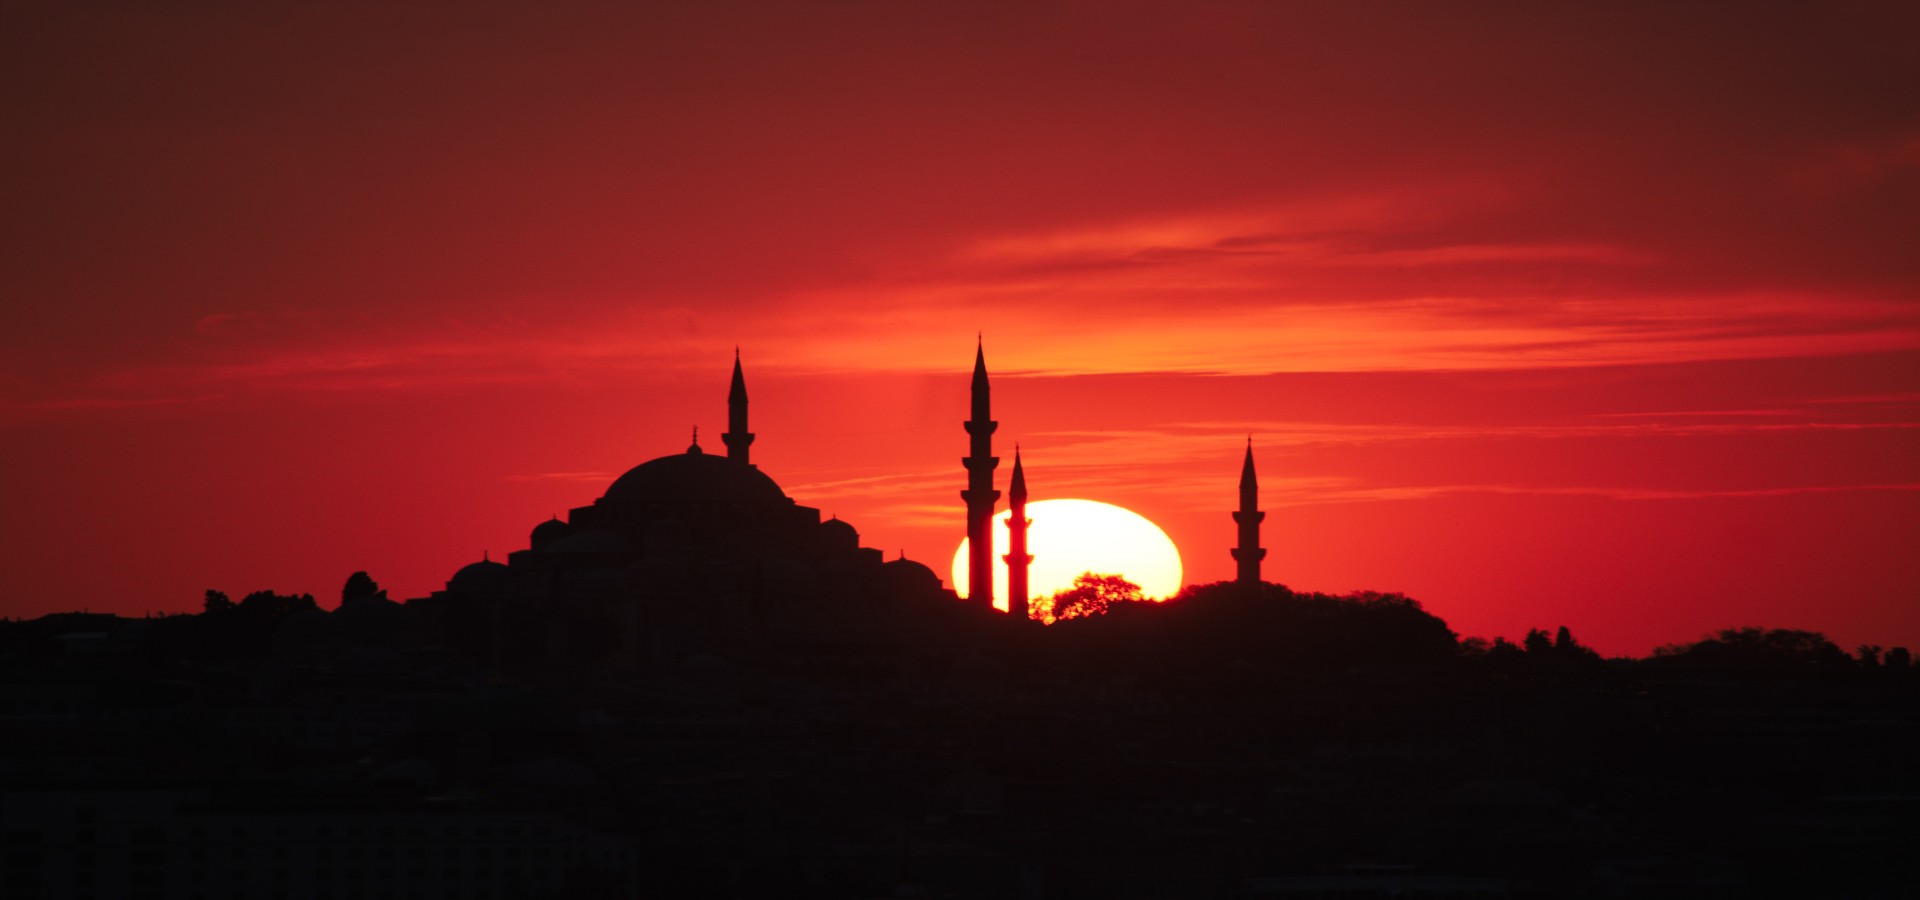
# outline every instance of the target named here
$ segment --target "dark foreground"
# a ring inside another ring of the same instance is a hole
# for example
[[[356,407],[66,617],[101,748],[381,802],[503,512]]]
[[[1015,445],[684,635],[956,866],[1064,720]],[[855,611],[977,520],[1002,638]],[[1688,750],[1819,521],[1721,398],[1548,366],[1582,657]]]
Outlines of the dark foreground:
[[[1304,598],[1274,589],[1265,598],[1192,596],[1180,608],[1131,610],[1038,630],[942,610],[916,629],[800,628],[637,668],[608,659],[477,661],[398,618],[374,628],[186,616],[148,621],[74,615],[0,625],[0,895],[10,898],[629,897],[1920,897],[1920,674],[1902,655],[1862,660],[1809,640],[1710,641],[1653,659],[1603,661],[1571,641],[1461,646],[1439,621],[1399,598]]]

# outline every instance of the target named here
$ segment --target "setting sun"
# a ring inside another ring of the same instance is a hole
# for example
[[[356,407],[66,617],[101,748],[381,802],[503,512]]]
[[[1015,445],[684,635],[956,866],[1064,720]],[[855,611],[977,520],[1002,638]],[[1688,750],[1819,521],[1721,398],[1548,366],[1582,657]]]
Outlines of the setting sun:
[[[1034,501],[1026,507],[1031,524],[1027,543],[1034,558],[1030,571],[1030,595],[1041,598],[1072,586],[1074,578],[1082,573],[1117,574],[1140,586],[1144,595],[1156,599],[1173,595],[1182,585],[1182,565],[1177,547],[1153,521],[1122,507],[1079,498]],[[1009,511],[1003,510],[994,516],[995,605],[1004,610],[1007,605],[1007,570],[1001,559],[1007,552]],[[961,597],[971,593],[966,563],[970,542],[963,539],[952,561],[952,579]]]

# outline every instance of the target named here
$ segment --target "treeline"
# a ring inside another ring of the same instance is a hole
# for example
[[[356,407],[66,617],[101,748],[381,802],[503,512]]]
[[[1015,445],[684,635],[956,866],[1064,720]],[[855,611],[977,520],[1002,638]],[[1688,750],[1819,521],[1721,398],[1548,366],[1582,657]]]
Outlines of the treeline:
[[[113,639],[136,639],[142,653],[166,657],[189,658],[267,657],[285,653],[360,646],[400,647],[425,645],[431,630],[424,617],[391,600],[366,572],[355,572],[346,580],[338,607],[327,611],[312,594],[256,590],[235,601],[229,593],[211,588],[203,593],[199,614],[176,614],[130,619],[108,614],[61,613],[26,622],[0,622],[0,648],[31,654],[57,650],[57,637]]]
[[[1252,589],[1231,581],[1191,586],[1163,602],[1143,600],[1137,587],[1114,575],[1082,575],[1072,588],[1035,602],[1034,618],[1049,622],[1048,639],[1083,656],[1105,654],[1151,666],[1164,659],[1191,672],[1217,669],[1315,671],[1361,667],[1431,666],[1459,662],[1507,676],[1578,677],[1628,665],[1677,674],[1711,670],[1746,676],[1916,671],[1909,648],[1862,645],[1851,654],[1817,631],[1752,627],[1726,628],[1695,641],[1663,645],[1647,658],[1607,658],[1577,640],[1567,627],[1530,630],[1518,643],[1504,638],[1457,637],[1446,622],[1403,594],[1365,591],[1342,595],[1295,592],[1280,584],[1266,583]]]
[[[1193,586],[1162,602],[1138,600],[1128,591],[1097,605],[1101,613],[1060,618],[1039,637],[1045,653],[1078,670],[1128,673],[1161,680],[1255,684],[1270,677],[1305,677],[1357,668],[1403,668],[1445,665],[1459,657],[1459,641],[1445,622],[1402,594],[1366,592],[1338,596],[1319,593],[1296,593],[1279,584],[1264,584],[1253,590],[1232,582]]]
[[[1664,645],[1656,649],[1652,658],[1656,662],[1781,671],[1908,670],[1912,668],[1912,652],[1902,645],[1887,649],[1877,645],[1860,645],[1851,656],[1821,633],[1802,630],[1743,627],[1723,630],[1693,643]]]
[[[1231,581],[1189,586],[1165,601],[1146,601],[1138,587],[1119,576],[1085,573],[1069,589],[1033,600],[1033,618],[1050,625],[1028,639],[1037,650],[1117,670],[1199,673],[1312,673],[1373,667],[1404,668],[1462,663],[1507,676],[1577,676],[1629,664],[1678,674],[1699,671],[1779,675],[1917,671],[1909,648],[1862,645],[1849,653],[1818,631],[1730,627],[1693,641],[1660,646],[1646,659],[1605,659],[1562,627],[1530,630],[1522,639],[1459,637],[1446,622],[1403,594],[1364,591],[1341,595],[1293,591],[1277,582],[1248,587]],[[329,613],[312,595],[256,590],[235,601],[225,591],[206,590],[200,615],[163,616],[147,621],[146,636],[186,655],[261,655],[319,645],[410,645],[432,640],[431,613],[394,602],[366,572],[354,572],[342,587],[339,606]],[[62,634],[112,631],[123,619],[69,612],[27,622],[1,622],[8,643],[33,642]],[[979,639],[997,641],[995,628],[973,633]]]

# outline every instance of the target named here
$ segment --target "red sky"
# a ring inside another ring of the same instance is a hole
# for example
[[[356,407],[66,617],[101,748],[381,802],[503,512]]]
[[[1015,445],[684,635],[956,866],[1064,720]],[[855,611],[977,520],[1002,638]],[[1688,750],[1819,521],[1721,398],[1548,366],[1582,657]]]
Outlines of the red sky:
[[[1002,447],[1024,446],[1034,498],[1080,496],[1129,506],[1161,524],[1181,547],[1190,582],[1229,578],[1238,455],[1252,432],[1262,475],[1269,577],[1301,590],[1404,590],[1468,635],[1564,625],[1605,652],[1633,653],[1735,624],[1822,629],[1842,643],[1920,644],[1920,78],[1913,4],[1002,4],[314,4],[14,4],[0,33],[4,226],[0,344],[0,612],[194,610],[204,589],[310,591],[331,603],[348,573],[365,568],[398,596],[421,596],[482,552],[520,549],[535,522],[591,501],[623,469],[724,429],[725,378],[737,343],[748,367],[758,463],[797,499],[855,522],[867,543],[944,568],[962,534],[965,392],[976,330],[985,332]]]

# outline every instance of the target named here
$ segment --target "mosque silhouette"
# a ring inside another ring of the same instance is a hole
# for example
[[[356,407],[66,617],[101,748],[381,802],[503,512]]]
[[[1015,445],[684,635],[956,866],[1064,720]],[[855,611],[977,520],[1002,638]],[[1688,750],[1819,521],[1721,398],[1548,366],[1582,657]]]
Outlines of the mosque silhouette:
[[[994,613],[992,524],[1000,491],[995,490],[991,390],[983,346],[977,345],[972,376],[965,491],[970,595],[962,600],[928,565],[862,546],[854,525],[798,503],[752,461],[748,393],[737,349],[731,377],[724,455],[706,452],[695,438],[684,452],[648,460],[618,477],[596,501],[534,526],[527,548],[510,553],[504,563],[485,558],[459,569],[439,592],[412,602],[438,614],[447,642],[500,662],[527,656],[557,659],[619,658],[636,665],[669,663],[690,653],[736,651],[743,635],[764,637],[828,623],[880,620],[944,602],[983,614]],[[1008,617],[1025,621],[1029,612],[1025,468],[1016,453],[1010,488],[1010,551],[997,562],[1009,567]],[[1239,546],[1232,550],[1242,584],[1261,583],[1257,486],[1250,439],[1240,481]]]

